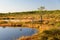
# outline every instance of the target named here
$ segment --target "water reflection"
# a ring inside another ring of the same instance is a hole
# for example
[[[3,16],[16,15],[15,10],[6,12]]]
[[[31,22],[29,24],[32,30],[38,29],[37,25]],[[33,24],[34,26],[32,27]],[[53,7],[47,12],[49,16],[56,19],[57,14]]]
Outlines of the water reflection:
[[[22,31],[22,28],[19,30]]]
[[[3,26],[4,29],[6,26]]]
[[[2,27],[4,28],[0,27],[0,40],[14,40],[20,37],[25,36],[31,36],[33,34],[37,32],[37,30],[29,28],[24,28],[14,27],[16,28],[12,27]]]

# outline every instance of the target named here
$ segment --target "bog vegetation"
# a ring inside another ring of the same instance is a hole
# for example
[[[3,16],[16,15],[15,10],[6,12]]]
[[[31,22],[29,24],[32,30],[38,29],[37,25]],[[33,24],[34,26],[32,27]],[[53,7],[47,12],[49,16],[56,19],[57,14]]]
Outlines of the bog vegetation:
[[[35,35],[31,36],[33,37],[28,37],[24,38],[26,37],[20,38],[18,39],[21,40],[60,40],[60,10],[54,10],[50,11],[47,10],[43,11],[38,12],[40,11],[35,11],[23,12],[19,12],[9,13],[11,12],[7,13],[0,13],[0,26],[11,26],[18,27],[16,26],[23,27],[29,27],[38,29],[40,31]],[[42,21],[41,18],[41,12],[42,14]],[[11,21],[11,20],[15,20],[16,21]],[[23,20],[23,21],[22,22],[22,20]]]

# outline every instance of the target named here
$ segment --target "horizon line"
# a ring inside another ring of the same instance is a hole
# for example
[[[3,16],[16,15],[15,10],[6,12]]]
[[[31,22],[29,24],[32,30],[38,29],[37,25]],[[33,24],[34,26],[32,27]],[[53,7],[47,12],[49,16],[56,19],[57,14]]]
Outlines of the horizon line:
[[[28,12],[35,11],[39,11],[37,10],[29,10],[27,11],[15,11],[11,12],[13,11],[9,12],[11,11],[7,12],[0,12],[1,13],[10,13],[21,12]],[[60,9],[51,9],[53,10],[49,9],[51,10],[43,10],[45,11],[49,11],[60,10]]]

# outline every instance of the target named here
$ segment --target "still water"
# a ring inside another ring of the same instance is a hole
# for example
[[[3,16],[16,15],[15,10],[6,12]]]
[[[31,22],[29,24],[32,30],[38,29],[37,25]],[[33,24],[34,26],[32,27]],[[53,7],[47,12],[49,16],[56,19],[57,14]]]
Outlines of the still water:
[[[17,27],[16,28],[12,27],[5,27],[7,28],[0,27],[0,40],[15,40],[20,37],[25,36],[30,36],[37,32],[37,30],[29,28],[23,28],[19,27],[21,28]]]

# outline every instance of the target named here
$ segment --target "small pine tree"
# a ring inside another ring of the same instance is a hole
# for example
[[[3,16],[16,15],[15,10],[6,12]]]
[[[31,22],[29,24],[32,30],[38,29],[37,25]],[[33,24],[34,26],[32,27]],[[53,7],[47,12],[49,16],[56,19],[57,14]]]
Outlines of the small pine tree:
[[[43,14],[43,10],[46,8],[44,6],[40,6],[42,7],[38,8],[39,14],[41,11],[41,17],[40,15],[41,19],[40,18],[41,25],[43,22],[42,16]]]

